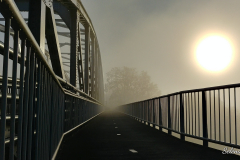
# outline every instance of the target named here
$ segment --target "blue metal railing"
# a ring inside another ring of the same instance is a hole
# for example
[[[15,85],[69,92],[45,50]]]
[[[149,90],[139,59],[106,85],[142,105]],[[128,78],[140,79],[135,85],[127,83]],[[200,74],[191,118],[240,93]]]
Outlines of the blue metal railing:
[[[52,158],[65,132],[70,130],[75,127],[101,112],[103,108],[101,103],[93,98],[85,94],[56,76],[49,65],[46,61],[40,48],[14,2],[6,0],[4,1],[0,0],[0,12],[3,16],[5,21],[4,45],[0,45],[0,53],[3,59],[3,73],[0,79],[0,160],[9,159],[27,159],[46,160]],[[14,45],[13,50],[9,48],[10,29],[14,29],[14,36],[13,41]],[[9,78],[8,73],[10,69],[12,73],[12,78]],[[21,44],[21,54],[18,49],[19,43]],[[12,61],[12,66],[9,68],[9,61]],[[19,67],[20,73],[17,72]]]
[[[233,147],[240,148],[239,138],[239,126],[240,110],[239,105],[240,84],[228,85],[183,91],[150,99],[145,100],[124,105],[119,107],[119,111],[129,115],[147,123],[159,126],[160,130],[167,129],[169,135],[173,132],[180,134],[181,139],[185,140],[185,136],[202,140],[204,146],[208,146],[209,141],[210,142]]]

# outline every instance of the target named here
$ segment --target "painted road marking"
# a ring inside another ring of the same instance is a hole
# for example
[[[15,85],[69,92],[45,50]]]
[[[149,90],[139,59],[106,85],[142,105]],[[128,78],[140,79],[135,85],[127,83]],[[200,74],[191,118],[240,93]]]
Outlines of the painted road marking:
[[[118,136],[122,134],[117,134]]]
[[[119,127],[114,127],[117,128]]]
[[[130,152],[135,153],[139,153],[137,151],[133,149],[129,149]]]

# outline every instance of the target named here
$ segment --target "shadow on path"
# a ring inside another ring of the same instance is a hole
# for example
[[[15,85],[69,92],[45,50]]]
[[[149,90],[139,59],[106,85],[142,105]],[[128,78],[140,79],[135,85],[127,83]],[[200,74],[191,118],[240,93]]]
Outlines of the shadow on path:
[[[202,160],[227,160],[240,159],[240,157],[235,155],[223,155],[221,151],[209,148],[206,148],[202,146],[181,140],[151,127],[145,125],[121,113],[111,111],[106,111],[95,118],[83,127],[74,132],[75,133],[64,138],[57,155],[56,160],[86,160],[90,159],[117,160],[131,160],[133,159],[142,160],[177,159],[191,160],[195,159]]]

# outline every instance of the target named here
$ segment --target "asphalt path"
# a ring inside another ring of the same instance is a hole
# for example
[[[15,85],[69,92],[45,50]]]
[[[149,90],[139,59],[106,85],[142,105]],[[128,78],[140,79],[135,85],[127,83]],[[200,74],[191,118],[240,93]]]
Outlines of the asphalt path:
[[[229,160],[240,159],[239,156],[231,154],[222,154],[222,151],[221,151],[184,141],[160,131],[154,128],[144,124],[122,113],[110,111],[106,111],[93,119],[83,126],[67,136],[65,136],[58,152],[56,160],[106,160],[158,160],[162,159],[164,160],[175,159],[192,160],[196,159],[201,160]]]

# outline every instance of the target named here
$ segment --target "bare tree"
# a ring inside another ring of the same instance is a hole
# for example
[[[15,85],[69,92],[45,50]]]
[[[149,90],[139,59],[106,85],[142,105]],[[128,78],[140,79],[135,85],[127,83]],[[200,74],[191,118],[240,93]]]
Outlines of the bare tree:
[[[113,105],[115,106],[132,102],[143,100],[148,98],[152,98],[158,96],[160,96],[160,92],[158,88],[157,84],[153,84],[149,75],[144,71],[140,72],[140,73],[135,70],[137,69],[125,67],[121,68],[116,67],[111,69],[106,75],[107,77],[107,81],[105,85],[105,90],[106,94],[109,98],[108,101],[108,105]]]

